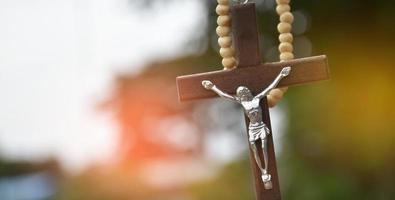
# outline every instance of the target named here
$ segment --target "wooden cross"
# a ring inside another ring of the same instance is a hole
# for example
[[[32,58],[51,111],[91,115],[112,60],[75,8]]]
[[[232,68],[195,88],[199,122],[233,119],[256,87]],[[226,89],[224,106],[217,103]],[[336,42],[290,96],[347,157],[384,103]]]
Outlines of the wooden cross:
[[[233,38],[238,64],[237,68],[230,70],[225,70],[185,76],[177,77],[177,83],[180,102],[181,101],[209,98],[218,96],[214,92],[206,90],[202,85],[202,80],[209,80],[218,86],[226,93],[234,94],[237,87],[242,85],[248,87],[254,95],[270,84],[280,72],[283,67],[292,66],[291,74],[280,82],[279,87],[299,85],[329,79],[329,69],[326,56],[319,56],[274,63],[266,63],[262,64],[259,51],[259,42],[257,28],[255,4],[251,3],[246,4],[236,5],[231,9],[232,20]],[[273,187],[270,191],[265,189],[260,176],[260,171],[257,165],[250,148],[250,158],[254,176],[255,182],[256,200],[280,200],[281,198],[277,169],[276,165],[272,134],[271,133],[268,137],[269,165],[269,171],[272,176],[272,181]],[[271,129],[268,105],[265,98],[261,103],[263,114],[264,123]],[[246,116],[246,123],[249,124],[248,119]],[[260,153],[263,151],[258,149]]]

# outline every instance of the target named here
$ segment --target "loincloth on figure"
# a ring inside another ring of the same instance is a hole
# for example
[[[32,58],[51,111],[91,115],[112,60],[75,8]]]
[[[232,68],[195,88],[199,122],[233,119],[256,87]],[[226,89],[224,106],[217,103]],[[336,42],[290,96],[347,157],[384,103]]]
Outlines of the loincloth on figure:
[[[263,123],[255,124],[250,124],[249,127],[249,132],[248,130],[249,136],[249,142],[252,143],[253,143],[258,140],[262,140],[266,139],[266,136],[270,134],[270,130],[266,125],[266,124],[262,122]]]

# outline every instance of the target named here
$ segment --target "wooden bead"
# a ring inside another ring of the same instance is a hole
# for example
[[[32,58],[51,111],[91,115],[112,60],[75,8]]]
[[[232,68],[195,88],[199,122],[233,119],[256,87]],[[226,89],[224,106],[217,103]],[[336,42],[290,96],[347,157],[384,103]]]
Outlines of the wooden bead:
[[[226,26],[219,26],[218,28],[217,26],[216,32],[218,36],[222,37],[227,36],[229,35],[231,31],[230,27]]]
[[[290,4],[290,1],[292,0],[276,0],[277,4]]]
[[[222,64],[225,68],[226,69],[231,69],[235,67],[236,65],[236,61],[234,57],[229,57],[231,58],[225,58],[222,60]]]
[[[221,48],[220,50],[220,54],[223,58],[227,58],[232,57],[234,56],[234,52],[233,48],[229,47],[230,48]]]
[[[219,16],[217,19],[217,24],[220,26],[229,26],[231,22],[231,20],[230,16],[226,15],[222,16]]]
[[[218,5],[216,8],[216,13],[221,16],[224,15],[228,15],[230,10],[230,6],[226,5]]]
[[[223,5],[229,5],[229,0],[217,0],[218,4]]]
[[[280,54],[280,59],[283,61],[291,60],[294,59],[294,54],[289,52],[285,52]]]
[[[280,53],[289,52],[291,52],[292,54],[293,50],[293,45],[291,43],[285,42],[284,43],[280,43],[279,48]]]
[[[223,48],[230,47],[232,44],[232,38],[229,36],[225,36],[227,37],[219,37],[218,42],[221,48]]]
[[[281,22],[290,23],[290,24],[293,23],[294,19],[294,17],[292,13],[290,12],[286,12],[284,13],[280,16],[280,20]]]
[[[280,15],[287,12],[290,12],[291,8],[289,5],[285,4],[280,4],[282,5],[278,5],[276,8],[277,13]]]
[[[279,35],[279,41],[282,43],[289,42],[287,43],[292,43],[293,41],[293,35],[290,33],[283,33]]]
[[[268,96],[267,95],[268,103],[269,107],[271,108],[275,106],[280,102],[288,88],[286,87],[284,88],[278,88],[274,89],[271,91],[270,92]]]
[[[273,98],[279,100],[283,98],[284,92],[282,90],[278,89],[274,89],[270,91],[269,95]]]
[[[275,107],[278,103],[279,103],[280,99],[276,99],[274,98],[270,95],[268,95],[267,98],[268,102],[268,106],[271,108]]]
[[[292,29],[292,28],[291,24],[283,22],[279,23],[277,28],[278,28],[279,33],[290,33]]]

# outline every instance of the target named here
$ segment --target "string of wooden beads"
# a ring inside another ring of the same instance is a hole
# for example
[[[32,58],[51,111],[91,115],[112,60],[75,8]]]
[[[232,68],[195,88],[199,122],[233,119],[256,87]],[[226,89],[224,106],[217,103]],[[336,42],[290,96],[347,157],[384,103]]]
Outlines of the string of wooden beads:
[[[217,0],[218,4],[216,8],[216,12],[218,16],[217,22],[218,26],[216,30],[218,37],[219,35],[218,43],[220,47],[220,54],[223,59],[222,60],[222,64],[224,67],[224,69],[231,69],[235,67],[236,67],[236,63],[235,54],[234,50],[232,46],[231,28],[230,5],[230,1],[228,0]]]
[[[292,30],[292,24],[294,20],[294,16],[291,12],[290,1],[292,0],[276,0],[277,4],[276,10],[280,18],[280,22],[277,28],[279,33],[280,33],[279,37],[280,45],[279,43],[280,60],[285,61],[294,59],[293,49],[294,50],[292,42],[293,42],[293,36],[291,32]],[[267,97],[268,99],[268,103],[269,107],[273,107],[277,105],[282,98],[283,98],[284,94],[289,88],[285,87],[284,88],[280,88],[272,90]]]

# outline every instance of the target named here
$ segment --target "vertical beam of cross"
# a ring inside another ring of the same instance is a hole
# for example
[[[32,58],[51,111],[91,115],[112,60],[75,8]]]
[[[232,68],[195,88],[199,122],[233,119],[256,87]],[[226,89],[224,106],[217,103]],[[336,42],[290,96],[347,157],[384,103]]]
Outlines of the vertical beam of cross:
[[[231,13],[232,19],[232,28],[237,61],[238,61],[238,68],[254,66],[259,65],[262,61],[259,50],[259,37],[257,28],[257,24],[255,4],[249,3],[247,4],[235,5],[232,9]],[[267,136],[268,143],[269,163],[268,171],[272,178],[272,184],[273,186],[271,190],[266,190],[261,179],[261,171],[257,165],[251,149],[250,150],[250,162],[252,167],[255,186],[256,196],[257,200],[277,200],[281,199],[280,189],[276,164],[276,160],[273,142],[273,133]],[[263,113],[263,121],[269,128],[271,131],[271,125],[268,106],[266,98],[261,101],[261,106]],[[257,141],[258,150],[260,153],[260,157],[263,158],[261,145],[261,141]],[[245,117],[247,128],[249,123],[248,117]]]

